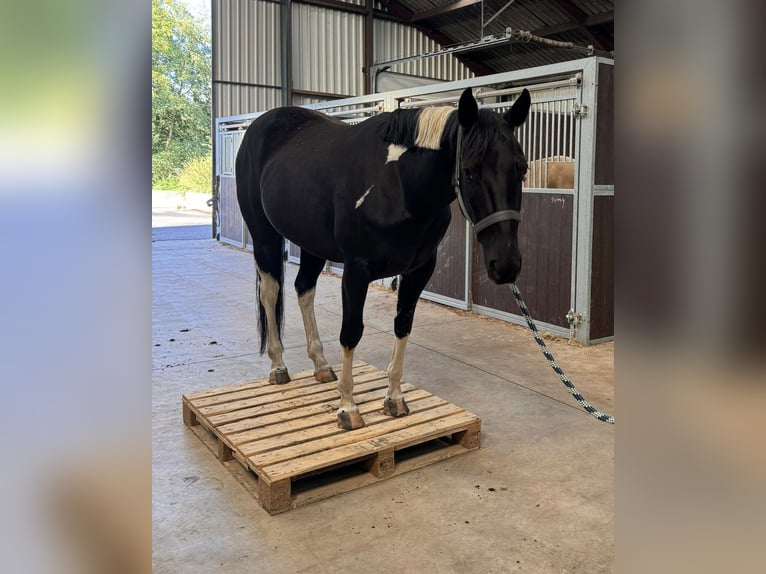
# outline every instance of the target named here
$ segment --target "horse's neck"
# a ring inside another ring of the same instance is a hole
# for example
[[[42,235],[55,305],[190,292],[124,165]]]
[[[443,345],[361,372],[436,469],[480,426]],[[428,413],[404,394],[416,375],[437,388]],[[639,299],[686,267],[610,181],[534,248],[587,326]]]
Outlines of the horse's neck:
[[[407,210],[415,217],[432,217],[441,208],[448,206],[455,199],[452,177],[454,169],[454,154],[451,150],[425,151],[423,159],[418,167],[408,172],[402,170],[401,175],[402,189]]]
[[[400,170],[404,204],[408,213],[419,219],[432,217],[440,208],[448,206],[455,198],[452,182],[455,165],[456,143],[458,127],[457,114],[444,108],[423,109],[421,114],[413,110],[403,110],[395,112],[390,118],[383,133],[384,139],[394,145],[409,149],[416,157],[415,161],[404,161]]]

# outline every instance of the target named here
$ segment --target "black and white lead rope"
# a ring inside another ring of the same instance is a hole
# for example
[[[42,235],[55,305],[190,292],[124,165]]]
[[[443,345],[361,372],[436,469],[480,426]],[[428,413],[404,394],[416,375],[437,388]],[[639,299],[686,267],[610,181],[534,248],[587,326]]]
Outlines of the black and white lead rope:
[[[543,354],[552,368],[559,376],[564,385],[568,388],[574,397],[586,411],[601,421],[607,423],[614,424],[615,420],[613,416],[601,412],[587,402],[556,362],[543,339],[541,337],[517,286],[514,282],[510,286],[518,305],[521,310],[534,337]]]

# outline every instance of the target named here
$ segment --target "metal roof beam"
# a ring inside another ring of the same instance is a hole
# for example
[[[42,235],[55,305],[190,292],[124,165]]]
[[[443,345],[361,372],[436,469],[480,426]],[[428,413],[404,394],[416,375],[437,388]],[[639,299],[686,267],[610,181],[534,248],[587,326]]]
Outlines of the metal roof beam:
[[[613,51],[613,45],[610,40],[591,30],[590,30],[586,21],[589,16],[570,0],[553,0],[554,4],[560,8],[567,16],[573,20],[576,25],[576,29],[583,33],[594,46],[600,50],[609,51]]]
[[[415,13],[410,17],[409,22],[416,22],[436,17],[482,3],[482,0],[456,0],[458,1],[446,5]]]
[[[545,37],[569,31],[578,29],[579,25],[577,22],[569,21],[564,23],[532,30],[530,31],[539,36]],[[596,26],[614,21],[614,11],[612,11],[599,14],[591,15],[586,18],[584,23],[586,27]]]
[[[401,19],[404,23],[408,23],[441,46],[444,47],[456,44],[456,42],[438,31],[410,21],[413,13],[410,9],[402,5],[396,0],[380,0],[381,4],[390,11],[391,14]],[[472,71],[475,75],[480,76],[496,73],[495,70],[476,60],[467,57],[463,55],[454,55],[457,59]]]

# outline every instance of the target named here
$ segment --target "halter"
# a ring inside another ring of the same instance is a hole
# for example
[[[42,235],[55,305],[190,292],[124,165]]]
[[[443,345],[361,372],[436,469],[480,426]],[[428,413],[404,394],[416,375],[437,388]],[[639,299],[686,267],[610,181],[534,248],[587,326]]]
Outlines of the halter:
[[[521,221],[521,215],[519,211],[515,210],[500,210],[495,212],[475,223],[472,220],[468,215],[462,195],[460,180],[460,175],[462,159],[462,127],[458,125],[457,137],[455,169],[453,177],[453,185],[460,209],[463,215],[473,226],[476,234],[497,223],[510,220]]]

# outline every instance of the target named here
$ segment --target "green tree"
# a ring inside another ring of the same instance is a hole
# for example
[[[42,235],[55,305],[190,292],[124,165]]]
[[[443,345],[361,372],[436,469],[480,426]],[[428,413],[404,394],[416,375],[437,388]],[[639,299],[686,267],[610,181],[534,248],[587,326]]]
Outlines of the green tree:
[[[178,184],[178,175],[186,164],[192,160],[211,153],[210,119],[211,115],[211,52],[209,32],[202,22],[195,20],[185,7],[176,0],[152,0],[152,182],[154,187],[172,187]]]

